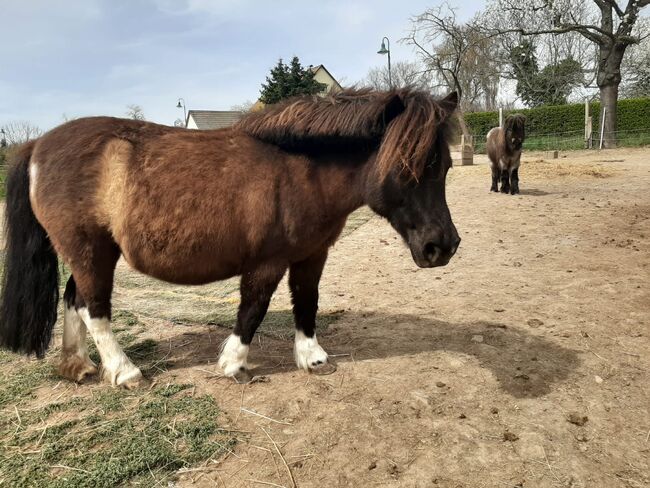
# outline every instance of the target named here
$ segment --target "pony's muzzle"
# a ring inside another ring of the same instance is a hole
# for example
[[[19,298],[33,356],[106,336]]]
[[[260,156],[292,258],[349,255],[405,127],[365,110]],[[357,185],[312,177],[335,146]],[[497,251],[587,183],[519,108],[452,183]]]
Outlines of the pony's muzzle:
[[[419,259],[414,255],[416,254],[412,252],[416,264],[421,267],[434,267],[443,266],[449,263],[449,262],[456,252],[461,240],[459,236],[456,234],[449,240],[444,239],[440,241],[429,241],[425,243],[421,252],[421,258]]]

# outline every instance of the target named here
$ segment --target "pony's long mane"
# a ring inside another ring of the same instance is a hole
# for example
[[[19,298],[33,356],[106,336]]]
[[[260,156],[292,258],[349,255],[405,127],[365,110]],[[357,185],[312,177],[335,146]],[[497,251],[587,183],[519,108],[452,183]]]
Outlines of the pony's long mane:
[[[526,119],[524,115],[520,114],[512,114],[507,117],[504,123],[505,130],[510,130],[516,133],[523,133],[525,129],[525,125]]]
[[[289,150],[306,151],[328,148],[335,149],[363,146],[379,149],[375,166],[383,177],[396,169],[417,180],[422,173],[426,164],[432,159],[436,139],[440,128],[452,111],[437,101],[427,92],[406,88],[384,91],[365,89],[348,89],[327,97],[311,96],[296,97],[267,107],[262,111],[249,114],[233,126],[260,140],[274,144]]]

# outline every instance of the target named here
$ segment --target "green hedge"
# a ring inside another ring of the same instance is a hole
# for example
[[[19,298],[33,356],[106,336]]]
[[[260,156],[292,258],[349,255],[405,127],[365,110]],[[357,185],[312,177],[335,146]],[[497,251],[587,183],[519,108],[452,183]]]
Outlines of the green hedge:
[[[513,113],[522,113],[527,117],[526,134],[528,138],[542,135],[572,133],[584,134],[584,103],[555,106],[545,106],[532,109],[524,109],[504,111],[504,116]],[[618,100],[617,131],[639,131],[639,129],[647,129],[650,133],[650,98]],[[477,137],[484,137],[491,128],[498,125],[498,112],[489,112],[465,113],[464,118],[471,133]],[[592,125],[594,133],[599,132],[600,102],[592,102],[589,107],[593,119]]]

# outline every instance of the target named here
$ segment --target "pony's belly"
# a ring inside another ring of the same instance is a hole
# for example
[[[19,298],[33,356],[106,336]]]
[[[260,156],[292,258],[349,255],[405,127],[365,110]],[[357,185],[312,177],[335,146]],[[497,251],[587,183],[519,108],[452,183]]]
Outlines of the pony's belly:
[[[142,273],[157,279],[171,283],[183,285],[201,285],[233,277],[241,273],[240,266],[228,263],[211,256],[199,256],[195,255],[188,257],[165,254],[164,257],[144,256],[138,253],[123,252],[124,258],[130,266]]]

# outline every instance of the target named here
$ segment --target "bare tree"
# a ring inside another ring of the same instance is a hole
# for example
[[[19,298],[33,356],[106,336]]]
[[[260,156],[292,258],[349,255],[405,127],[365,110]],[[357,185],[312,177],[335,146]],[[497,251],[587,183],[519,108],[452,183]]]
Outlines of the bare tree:
[[[635,97],[646,97],[650,96],[650,37],[645,37],[640,43],[628,47],[623,62],[621,70],[622,72],[621,95],[628,98]],[[637,25],[639,32],[650,30],[650,18],[641,18]]]
[[[625,76],[621,86],[621,93],[625,98],[642,97],[646,97],[650,96],[650,48],[643,50],[635,50],[634,55],[630,57],[625,64],[623,70]]]
[[[416,47],[424,63],[438,80],[438,86],[453,90],[459,94],[461,106],[464,110],[475,109],[491,109],[495,106],[499,83],[499,67],[493,51],[495,42],[492,38],[483,34],[479,28],[475,19],[466,23],[459,22],[455,10],[446,3],[430,9],[412,19],[412,31],[403,41]]]
[[[230,109],[233,111],[245,112],[249,112],[251,110],[255,103],[249,100],[246,100],[246,101],[240,104],[233,105]]]
[[[129,104],[131,105],[127,105],[127,109],[126,116],[131,119],[138,120],[145,120],[145,116],[142,107],[138,105],[134,104]]]
[[[391,78],[393,87],[399,88],[409,86],[425,90],[431,90],[433,83],[433,76],[431,70],[417,62],[413,61],[400,61],[391,65]],[[377,90],[386,90],[390,87],[388,70],[387,66],[370,69],[366,77],[361,83],[369,86]]]
[[[604,147],[612,147],[616,145],[616,125],[618,92],[622,78],[621,67],[627,47],[638,43],[650,34],[648,31],[640,32],[635,27],[639,19],[640,10],[650,4],[650,0],[627,0],[627,5],[620,5],[618,0],[491,0],[487,10],[488,18],[492,19],[491,32],[495,36],[510,33],[517,33],[523,36],[533,36],[547,34],[559,35],[578,34],[596,46],[597,58],[595,63],[596,83],[600,93],[601,103],[606,112],[604,123]]]
[[[27,121],[12,121],[0,127],[2,130],[4,135],[3,139],[5,139],[7,145],[20,144],[39,137],[42,133],[41,129]]]
[[[534,93],[537,100],[552,103],[560,100],[574,98],[582,100],[586,95],[592,95],[595,81],[595,51],[593,43],[576,33],[568,33],[562,36],[543,34],[532,36],[523,36],[517,32],[504,32],[492,37],[496,45],[492,55],[498,58],[498,64],[501,68],[501,83],[515,82],[517,94],[523,99],[522,93]],[[481,26],[488,26],[493,23],[492,19],[493,13],[489,11],[482,13]],[[485,36],[491,36],[489,30],[484,30]]]

